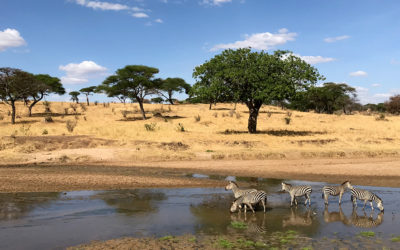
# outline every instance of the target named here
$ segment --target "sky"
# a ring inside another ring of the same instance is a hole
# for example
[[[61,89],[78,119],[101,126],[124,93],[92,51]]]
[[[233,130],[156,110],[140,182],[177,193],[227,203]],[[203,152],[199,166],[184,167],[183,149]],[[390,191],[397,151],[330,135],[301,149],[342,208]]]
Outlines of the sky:
[[[325,82],[344,82],[356,88],[362,104],[383,102],[395,94],[400,94],[400,0],[216,0],[11,0],[1,0],[0,17],[0,67],[13,67],[36,74],[48,74],[59,77],[68,92],[99,84],[108,76],[127,65],[144,65],[158,68],[160,72],[157,77],[181,77],[191,84],[196,82],[192,77],[193,69],[218,54],[224,49],[250,47],[257,51],[289,50],[317,68],[326,78]],[[46,98],[51,101],[68,101],[69,95],[60,96],[52,95]],[[94,95],[92,100],[106,101],[105,95]],[[185,94],[175,95],[179,99],[186,98]]]

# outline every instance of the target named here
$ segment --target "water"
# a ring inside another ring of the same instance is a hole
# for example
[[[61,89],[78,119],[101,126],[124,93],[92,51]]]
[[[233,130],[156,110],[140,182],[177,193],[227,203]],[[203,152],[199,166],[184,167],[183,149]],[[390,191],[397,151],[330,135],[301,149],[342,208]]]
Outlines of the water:
[[[329,208],[325,211],[320,189],[325,183],[284,180],[293,184],[310,184],[313,189],[310,208],[300,204],[297,209],[289,207],[290,199],[288,193],[279,193],[281,180],[256,178],[236,178],[231,176],[227,178],[248,182],[251,187],[265,190],[268,194],[268,210],[266,214],[260,211],[255,214],[230,214],[229,208],[233,198],[232,193],[220,188],[152,189],[143,189],[108,191],[90,191],[39,193],[0,194],[0,249],[57,249],[98,240],[104,240],[127,236],[140,237],[190,234],[229,235],[235,234],[250,237],[264,237],[278,231],[294,230],[303,235],[317,240],[333,236],[339,239],[350,239],[361,232],[372,231],[381,237],[389,239],[400,234],[400,188],[360,187],[373,191],[383,199],[386,213],[382,214],[376,209],[372,213],[369,206],[363,211],[360,203],[357,212],[353,212],[349,193],[344,194],[343,203],[339,208],[337,197],[331,198]],[[246,229],[239,229],[232,226],[235,222],[246,223]],[[226,178],[224,177],[198,175],[202,178]]]

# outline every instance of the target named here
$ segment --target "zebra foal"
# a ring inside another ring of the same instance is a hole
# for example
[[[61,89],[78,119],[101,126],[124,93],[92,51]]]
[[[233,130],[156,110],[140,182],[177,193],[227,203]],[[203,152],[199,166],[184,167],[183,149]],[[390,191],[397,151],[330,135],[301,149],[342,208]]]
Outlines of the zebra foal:
[[[241,189],[239,188],[237,183],[233,181],[229,181],[228,185],[225,188],[225,190],[232,190],[232,191],[234,195],[235,199],[237,199],[243,195],[249,193],[258,191],[255,189]]]
[[[346,189],[352,189],[353,187],[349,181],[345,181],[339,186],[324,186],[322,190],[323,192],[323,196],[325,205],[328,205],[328,199],[329,195],[336,196],[340,195],[339,196],[339,206],[341,203],[342,197]]]
[[[383,202],[382,199],[375,194],[367,190],[352,188],[351,191],[351,199],[353,203],[353,207],[357,207],[357,199],[365,201],[364,202],[363,210],[365,207],[367,202],[369,201],[370,203],[371,209],[374,210],[373,203],[374,200],[377,206],[380,210],[382,212],[384,212]]]
[[[312,190],[311,186],[307,185],[295,186],[291,186],[293,185],[283,182],[282,183],[282,191],[285,191],[289,193],[291,197],[291,206],[293,206],[293,202],[295,202],[296,207],[297,205],[297,201],[296,197],[306,196],[306,200],[304,204],[305,205],[306,205],[308,200],[309,204],[309,207],[311,203],[310,198],[310,197]]]
[[[252,206],[252,205],[256,205],[260,202],[262,203],[264,211],[265,214],[266,210],[267,196],[266,192],[262,191],[255,191],[257,192],[252,192],[244,194],[233,202],[231,207],[230,210],[232,212],[236,212],[239,207],[239,212],[241,209],[243,204],[244,206],[244,211],[246,214],[247,210],[247,206],[251,209],[254,214],[255,212]]]

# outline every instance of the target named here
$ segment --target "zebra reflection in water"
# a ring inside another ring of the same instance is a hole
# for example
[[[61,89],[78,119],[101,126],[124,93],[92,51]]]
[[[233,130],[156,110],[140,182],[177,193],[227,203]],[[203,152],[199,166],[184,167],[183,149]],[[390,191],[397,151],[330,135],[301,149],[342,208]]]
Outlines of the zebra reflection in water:
[[[245,223],[247,227],[246,228],[240,230],[244,230],[245,233],[252,234],[259,234],[267,232],[266,221],[266,216],[264,213],[263,216],[257,216],[257,214],[252,214],[248,215],[240,213],[232,213],[230,217],[231,218],[231,222],[238,222]],[[232,230],[232,226],[229,226],[228,231]]]
[[[311,209],[307,209],[304,213],[299,213],[296,208],[291,207],[291,212],[289,216],[282,220],[282,225],[284,228],[290,226],[311,226],[312,224],[312,213],[313,213]]]
[[[372,210],[369,215],[369,217],[363,209],[363,215],[361,215],[357,214],[357,210],[353,209],[350,218],[346,217],[342,210],[341,206],[339,206],[339,211],[337,212],[330,212],[328,211],[328,207],[325,207],[324,214],[324,220],[326,223],[330,223],[340,221],[344,224],[346,225],[353,226],[361,228],[373,228],[379,226],[383,221],[384,212],[380,212],[374,220],[374,213]]]

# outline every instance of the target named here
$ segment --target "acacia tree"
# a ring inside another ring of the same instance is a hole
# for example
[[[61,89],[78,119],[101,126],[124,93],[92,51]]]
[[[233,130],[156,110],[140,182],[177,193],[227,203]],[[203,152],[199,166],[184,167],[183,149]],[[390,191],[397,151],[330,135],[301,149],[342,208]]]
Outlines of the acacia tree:
[[[65,94],[65,90],[61,83],[59,78],[55,77],[52,77],[47,74],[39,74],[34,76],[36,80],[34,85],[32,85],[30,89],[29,98],[32,98],[32,101],[28,107],[29,112],[29,116],[32,116],[32,108],[47,95],[54,93],[60,95],[61,95]]]
[[[385,106],[387,111],[390,113],[395,114],[400,114],[400,95],[394,95],[389,98],[389,100],[384,103]]]
[[[176,92],[180,93],[184,92],[188,95],[191,87],[188,83],[186,83],[184,79],[180,78],[168,78],[164,80],[163,79],[162,84],[158,90],[158,94],[165,98],[169,103],[173,105],[174,104],[173,99],[173,93]]]
[[[30,94],[32,86],[34,86],[36,82],[34,75],[15,68],[0,68],[0,97],[6,104],[10,105],[12,109],[11,116],[11,123],[15,124],[16,109],[15,105],[16,101],[20,100],[24,100]]]
[[[145,111],[143,105],[146,96],[157,93],[157,89],[161,86],[163,80],[159,79],[155,79],[154,75],[160,71],[156,68],[140,65],[128,65],[123,68],[116,71],[115,75],[112,75],[105,79],[102,84],[98,88],[99,90],[105,92],[109,96],[122,96],[125,98],[129,98],[133,101],[137,101],[140,107],[142,114],[143,119],[146,119]]]
[[[73,92],[69,92],[69,94],[71,97],[71,101],[78,103],[79,103],[79,99],[78,97],[80,94],[80,92],[76,91],[71,91]]]
[[[90,105],[89,100],[89,95],[91,95],[95,92],[96,88],[96,86],[91,86],[89,87],[88,87],[80,89],[80,92],[84,94],[86,97],[87,104],[88,106]]]
[[[197,89],[205,90],[210,85],[215,84],[218,89],[222,90],[222,98],[229,101],[245,103],[249,109],[248,128],[249,133],[256,133],[258,113],[263,103],[270,103],[273,101],[287,100],[294,96],[296,92],[316,83],[319,80],[323,78],[314,67],[287,51],[277,51],[273,54],[269,54],[263,51],[259,52],[252,52],[250,48],[245,48],[236,50],[225,50],[208,61],[194,69],[193,77],[198,80],[196,84],[202,86],[195,89],[193,94],[197,94]]]

